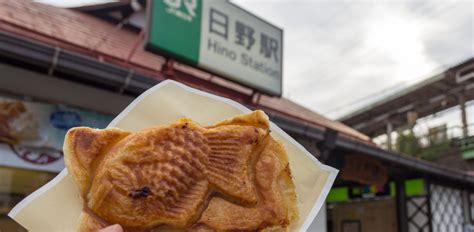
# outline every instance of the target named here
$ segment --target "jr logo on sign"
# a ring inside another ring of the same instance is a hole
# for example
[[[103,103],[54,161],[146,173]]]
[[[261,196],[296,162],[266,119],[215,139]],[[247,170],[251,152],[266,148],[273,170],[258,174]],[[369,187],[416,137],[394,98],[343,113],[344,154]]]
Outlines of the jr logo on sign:
[[[174,15],[179,18],[189,22],[192,22],[196,15],[197,4],[197,0],[163,0],[163,1],[168,7],[166,10],[166,12]]]

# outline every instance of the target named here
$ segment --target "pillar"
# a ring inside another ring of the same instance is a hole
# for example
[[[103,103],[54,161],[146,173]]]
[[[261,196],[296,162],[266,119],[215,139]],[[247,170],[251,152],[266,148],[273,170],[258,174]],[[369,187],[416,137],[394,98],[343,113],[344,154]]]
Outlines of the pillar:
[[[400,179],[395,180],[396,188],[396,195],[398,226],[399,232],[408,232],[408,225],[407,204],[406,200],[405,189],[404,180],[400,178]]]
[[[390,150],[392,150],[393,146],[392,145],[392,138],[393,126],[391,122],[389,120],[386,125],[387,142],[386,145],[387,143],[387,148]]]
[[[467,137],[468,135],[467,118],[466,108],[465,103],[465,96],[463,94],[459,95],[459,98],[458,98],[461,111],[461,122],[463,137]]]

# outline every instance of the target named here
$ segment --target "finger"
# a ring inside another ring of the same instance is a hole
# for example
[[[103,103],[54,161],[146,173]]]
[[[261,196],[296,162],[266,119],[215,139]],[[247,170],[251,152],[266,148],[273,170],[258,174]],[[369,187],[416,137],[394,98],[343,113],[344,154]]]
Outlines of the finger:
[[[121,226],[117,224],[111,226],[109,226],[100,230],[99,232],[123,232],[123,230]]]

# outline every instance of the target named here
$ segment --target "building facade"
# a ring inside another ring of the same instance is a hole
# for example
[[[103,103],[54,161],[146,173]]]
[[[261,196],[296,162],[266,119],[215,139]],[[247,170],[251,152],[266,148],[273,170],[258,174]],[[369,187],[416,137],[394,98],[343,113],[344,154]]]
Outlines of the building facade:
[[[61,148],[62,136],[69,127],[81,125],[103,127],[138,95],[163,80],[172,79],[201,90],[232,99],[254,109],[263,109],[273,121],[302,144],[321,161],[342,171],[327,201],[327,211],[322,211],[310,231],[320,231],[324,226],[329,231],[375,231],[383,225],[393,231],[459,231],[471,222],[470,203],[474,180],[469,174],[384,149],[371,142],[370,137],[342,123],[330,120],[284,98],[272,97],[191,66],[186,65],[164,55],[150,53],[144,50],[145,1],[137,1],[143,6],[138,10],[129,0],[74,9],[64,9],[27,1],[8,1],[0,1],[0,108],[0,206],[0,231],[24,231],[6,216],[13,205],[56,175],[63,168]]]

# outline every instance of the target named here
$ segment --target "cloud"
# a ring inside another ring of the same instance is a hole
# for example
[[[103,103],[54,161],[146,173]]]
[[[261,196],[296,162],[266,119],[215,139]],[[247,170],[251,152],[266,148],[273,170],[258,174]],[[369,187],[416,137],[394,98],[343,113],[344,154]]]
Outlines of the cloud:
[[[389,1],[375,2],[353,1],[349,2],[339,1],[334,2],[308,1],[273,1],[238,0],[232,1],[284,28],[285,39],[284,46],[285,51],[284,64],[284,96],[290,99],[333,118],[339,117],[365,105],[380,99],[380,95],[408,85],[431,74],[439,68],[453,65],[473,55],[473,2],[447,1]]]

